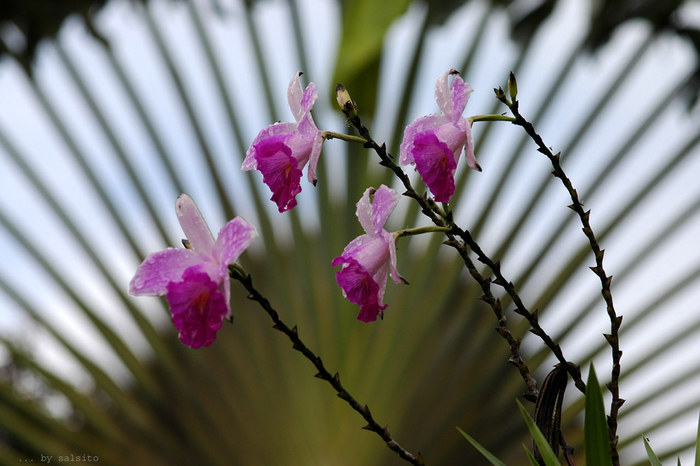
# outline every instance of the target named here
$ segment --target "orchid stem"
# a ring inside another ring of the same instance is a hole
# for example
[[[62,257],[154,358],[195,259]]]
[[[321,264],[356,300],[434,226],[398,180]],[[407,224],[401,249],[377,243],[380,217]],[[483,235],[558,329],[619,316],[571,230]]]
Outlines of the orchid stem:
[[[296,326],[291,328],[281,320],[278,313],[267,299],[253,286],[252,277],[239,265],[235,263],[229,266],[229,273],[230,277],[240,282],[249,293],[248,298],[257,303],[267,313],[274,323],[273,328],[285,334],[293,344],[293,348],[298,351],[315,366],[317,372],[315,376],[328,382],[335,390],[340,398],[346,402],[367,421],[367,425],[362,428],[374,432],[381,437],[388,447],[404,460],[414,465],[424,465],[424,460],[420,453],[413,454],[402,447],[391,437],[386,426],[381,426],[373,417],[368,406],[360,404],[343,386],[340,381],[339,373],[332,374],[326,369],[320,357],[310,350],[301,339]]]
[[[323,131],[322,136],[324,140],[334,139],[338,139],[343,140],[347,142],[352,142],[356,143],[365,144],[368,142],[367,139],[357,136],[334,132],[332,131]]]
[[[428,226],[415,228],[408,228],[400,230],[393,232],[395,239],[406,236],[411,236],[423,234],[428,233],[438,232],[447,233],[451,231],[451,227],[447,226],[443,227],[432,225]]]
[[[475,122],[496,121],[501,121],[514,122],[515,118],[510,116],[499,114],[487,114],[483,115],[477,115],[468,117],[468,119],[471,125]]]
[[[524,118],[519,111],[519,101],[507,99],[501,88],[495,90],[497,98],[508,107],[514,117],[513,124],[522,127],[537,146],[537,150],[549,159],[553,168],[552,175],[560,180],[569,194],[572,202],[568,207],[578,215],[582,226],[582,231],[587,238],[595,259],[596,265],[590,268],[598,277],[601,284],[601,292],[606,305],[606,309],[610,322],[610,333],[603,335],[611,348],[612,366],[611,381],[606,385],[612,396],[610,413],[607,417],[612,464],[616,466],[620,464],[618,449],[617,421],[619,409],[625,401],[619,395],[619,381],[621,369],[620,359],[622,355],[619,339],[619,332],[622,321],[622,315],[618,315],[615,309],[611,289],[612,275],[608,275],[603,267],[604,249],[602,249],[591,226],[590,217],[590,210],[585,210],[577,192],[561,165],[561,153],[554,153],[544,142],[531,123]]]

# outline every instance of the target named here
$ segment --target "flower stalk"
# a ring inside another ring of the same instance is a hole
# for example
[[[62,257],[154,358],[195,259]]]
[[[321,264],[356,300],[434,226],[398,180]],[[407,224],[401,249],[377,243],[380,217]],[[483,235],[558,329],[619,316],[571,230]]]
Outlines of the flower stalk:
[[[338,396],[347,403],[364,418],[367,424],[363,429],[376,433],[387,445],[394,452],[402,459],[414,465],[425,465],[421,452],[414,454],[405,449],[392,438],[387,427],[379,424],[372,415],[368,406],[360,404],[344,387],[337,372],[332,375],[325,367],[320,357],[307,347],[301,339],[296,326],[291,328],[281,320],[278,313],[272,306],[268,299],[263,296],[253,285],[252,277],[239,265],[235,264],[228,268],[231,279],[239,281],[248,292],[248,299],[256,302],[268,315],[274,323],[273,328],[285,334],[292,343],[294,349],[298,351],[315,366],[317,372],[314,376],[329,383],[335,390]]]
[[[578,216],[582,225],[583,232],[588,240],[595,259],[595,266],[589,267],[599,279],[601,284],[601,293],[606,304],[606,309],[610,322],[610,333],[603,335],[611,348],[612,358],[611,382],[606,386],[612,394],[612,398],[608,422],[609,438],[613,465],[619,465],[619,455],[617,449],[618,437],[616,433],[617,429],[617,418],[620,407],[624,404],[625,400],[619,397],[619,380],[621,369],[620,361],[622,354],[619,343],[619,331],[622,321],[622,315],[617,315],[614,305],[611,290],[612,276],[607,274],[603,267],[604,250],[600,246],[590,223],[590,210],[585,210],[577,192],[572,183],[562,168],[560,160],[561,153],[554,154],[546,145],[539,134],[535,130],[533,125],[520,114],[518,100],[508,100],[501,88],[495,90],[497,98],[509,108],[514,118],[512,123],[523,128],[528,135],[537,145],[537,150],[549,159],[553,168],[552,175],[560,180],[569,194],[572,202],[568,207],[574,211]],[[511,81],[515,82],[511,72]]]
[[[322,136],[324,140],[337,139],[349,142],[364,144],[363,145],[367,143],[367,140],[361,137],[330,131],[323,131]]]
[[[393,232],[393,234],[396,240],[401,237],[409,236],[413,236],[422,234],[438,232],[447,233],[451,231],[451,227],[446,226],[444,227],[436,226],[435,225],[422,227],[404,229]]]
[[[475,121],[476,122],[501,121],[514,122],[516,118],[505,115],[499,114],[485,114],[483,115],[478,115],[472,116],[467,118],[472,125]]]

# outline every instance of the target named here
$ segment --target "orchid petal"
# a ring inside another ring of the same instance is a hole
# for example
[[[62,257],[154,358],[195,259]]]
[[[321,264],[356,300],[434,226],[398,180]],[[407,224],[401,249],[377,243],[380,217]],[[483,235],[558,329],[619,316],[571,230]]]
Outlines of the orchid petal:
[[[208,346],[215,340],[217,331],[221,328],[223,317],[230,313],[228,302],[218,288],[217,282],[212,280],[206,273],[202,272],[195,266],[185,270],[182,277],[182,281],[168,283],[166,297],[170,305],[173,323],[178,330],[180,340],[185,344],[193,348]]]
[[[389,271],[392,279],[396,284],[406,284],[408,283],[399,273],[397,269],[397,262],[396,249],[394,241],[394,237],[387,231],[382,232],[382,236],[386,244],[389,251],[389,255],[390,259],[389,263],[390,267]]]
[[[451,96],[453,112],[452,115],[452,121],[455,122],[461,118],[467,104],[470,95],[473,90],[468,83],[465,83],[461,77],[455,75],[451,89]]]
[[[382,305],[377,302],[371,302],[363,305],[356,319],[365,322],[371,322],[376,321],[377,318],[388,305]]]
[[[301,83],[299,78],[302,73],[298,71],[292,79],[289,84],[287,92],[288,104],[296,121],[299,121],[304,115],[305,111],[302,105],[303,92]]]
[[[214,239],[201,213],[192,199],[187,194],[181,194],[176,201],[176,213],[181,226],[193,249],[197,252],[211,257],[214,244]]]
[[[387,275],[389,267],[388,261],[383,263],[373,276],[373,280],[377,283],[378,287],[376,301],[378,303],[383,303],[387,282]],[[382,310],[388,306],[385,305],[384,304]]]
[[[149,295],[150,296],[160,296],[165,294],[169,282],[181,280],[181,276],[186,269],[201,262],[202,256],[193,250],[183,249],[167,248],[167,249],[148,255],[137,270],[129,285],[129,293],[135,296]]]
[[[448,124],[452,121],[444,115],[440,114],[433,115],[430,115],[419,118],[405,128],[403,140],[400,149],[400,164],[405,165],[410,164],[415,162],[413,157],[414,149],[413,147],[416,136],[421,133],[430,130],[434,130],[444,124]]]
[[[468,166],[473,169],[478,171],[482,171],[482,169],[476,160],[474,152],[474,145],[472,133],[471,129],[471,125],[467,122],[465,131],[466,135],[465,150],[465,156]]]
[[[445,144],[453,154],[455,163],[457,164],[463,150],[466,139],[466,131],[467,123],[466,119],[462,118],[455,124],[449,123],[439,126],[433,131],[432,131],[440,142]],[[426,134],[431,131],[426,131]]]
[[[296,121],[299,122],[310,112],[318,96],[315,84],[312,82],[307,85],[306,89],[302,91],[302,86],[299,78],[302,73],[300,72],[295,75],[290,82],[287,93],[289,106]]]
[[[297,161],[297,165],[300,170],[306,165],[308,161],[313,148],[313,136],[309,137],[309,136],[299,132],[296,132],[285,137],[284,143],[289,147],[291,154]]]
[[[350,257],[339,257],[333,260],[333,265],[345,264],[341,270],[336,273],[336,280],[342,291],[344,296],[350,301],[361,306],[357,319],[366,322],[374,321],[382,310],[386,308],[386,305],[382,305],[379,298],[380,286],[362,264]]]
[[[373,220],[373,211],[370,197],[376,189],[372,188],[368,188],[364,191],[363,195],[356,205],[356,215],[363,229],[367,234],[371,235],[376,233]]]
[[[320,156],[324,139],[320,130],[313,141],[312,147],[309,160],[308,175],[308,181],[315,185],[317,181],[316,172],[317,166]]]
[[[429,187],[436,200],[440,202],[448,202],[455,190],[454,175],[456,168],[456,164],[455,155],[445,143],[440,141],[434,133],[426,131],[417,136],[415,142],[415,150],[414,157],[417,169],[426,185]]]
[[[276,124],[269,125],[261,130],[251,144],[246,153],[246,156],[241,167],[242,170],[250,170],[257,169],[257,151],[256,146],[262,141],[272,137],[290,135],[296,131],[296,124],[292,123],[274,123]]]
[[[273,194],[271,198],[277,205],[279,211],[283,212],[296,206],[295,196],[301,191],[300,181],[302,173],[297,160],[293,155],[292,150],[285,144],[281,138],[269,138],[259,142],[256,146],[258,168],[263,175],[263,182],[269,186]]]
[[[240,217],[236,217],[230,221],[220,230],[215,243],[214,250],[214,256],[221,265],[223,271],[227,269],[229,265],[236,261],[241,254],[250,244],[253,238],[257,236],[256,228]]]
[[[296,134],[302,137],[310,143],[319,135],[322,133],[317,127],[310,113],[307,113],[297,124]]]
[[[367,243],[373,240],[375,237],[365,234],[357,237],[352,240],[346,246],[343,251],[342,256],[354,256],[357,250],[363,247]],[[337,265],[336,263],[332,265]]]
[[[231,281],[228,277],[228,271],[226,274],[226,278],[223,279],[221,286],[223,289],[223,294],[226,306],[227,311],[224,316],[224,318],[229,318],[233,315],[230,307],[231,295],[230,286],[231,288]]]
[[[308,114],[311,110],[315,102],[318,97],[318,93],[314,82],[310,82],[305,89],[302,97],[300,100],[300,104],[304,114]],[[298,122],[301,119],[297,119]]]
[[[394,190],[384,185],[382,185],[375,191],[372,203],[372,218],[375,232],[381,232],[383,229],[389,215],[392,213],[399,201],[400,195]]]
[[[440,76],[436,82],[434,96],[437,104],[443,114],[449,117],[451,117],[455,111],[451,92],[448,81],[449,76],[457,73],[455,69],[450,69]]]
[[[388,250],[384,239],[379,235],[366,235],[367,241],[358,242],[356,247],[343,254],[345,256],[351,256],[359,262],[372,274],[385,263],[389,260]]]

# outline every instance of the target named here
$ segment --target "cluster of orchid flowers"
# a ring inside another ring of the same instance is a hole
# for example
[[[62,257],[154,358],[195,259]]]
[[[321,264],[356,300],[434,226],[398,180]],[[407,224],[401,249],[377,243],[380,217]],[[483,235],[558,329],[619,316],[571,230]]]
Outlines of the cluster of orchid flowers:
[[[186,237],[184,249],[170,248],[149,255],[139,267],[129,286],[131,295],[165,296],[181,342],[193,348],[211,345],[224,319],[231,317],[229,268],[249,245],[257,234],[255,228],[239,216],[231,220],[214,237],[192,199],[183,193],[176,201],[176,214]],[[448,70],[436,81],[435,98],[441,113],[421,117],[406,127],[398,161],[403,165],[413,165],[437,202],[448,202],[455,191],[454,175],[460,156],[464,151],[468,167],[481,171],[474,156],[471,129],[472,120],[462,116],[472,89],[454,70]],[[316,169],[323,143],[329,134],[318,129],[310,112],[318,95],[314,82],[303,89],[297,73],[288,86],[288,102],[296,123],[274,123],[260,131],[246,153],[242,170],[259,170],[280,213],[297,206],[296,196],[301,192],[302,169],[308,164],[308,181],[316,185]],[[383,301],[388,275],[396,284],[407,283],[397,271],[396,242],[401,233],[387,231],[383,226],[398,203],[400,195],[394,190],[382,184],[377,188],[367,188],[357,204],[356,214],[365,233],[351,241],[339,256],[332,260],[331,266],[342,266],[336,273],[336,280],[346,298],[361,307],[357,319],[369,323],[382,316],[386,306]]]

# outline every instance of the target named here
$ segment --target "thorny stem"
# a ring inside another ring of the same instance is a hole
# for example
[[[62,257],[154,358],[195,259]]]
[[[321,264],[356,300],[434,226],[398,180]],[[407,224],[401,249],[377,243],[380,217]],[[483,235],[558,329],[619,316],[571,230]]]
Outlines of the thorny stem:
[[[614,465],[619,465],[619,457],[617,449],[618,437],[616,433],[617,429],[617,416],[620,408],[625,401],[619,395],[620,360],[622,355],[619,344],[619,331],[622,321],[622,315],[618,316],[614,308],[611,287],[612,276],[608,276],[603,267],[604,249],[601,248],[591,227],[590,220],[590,210],[585,210],[574,187],[561,166],[560,159],[560,153],[554,154],[545,144],[530,122],[524,119],[519,112],[519,105],[517,100],[508,100],[501,89],[496,89],[496,94],[499,99],[508,106],[515,119],[514,124],[522,127],[538,147],[538,151],[546,156],[550,161],[553,167],[552,175],[561,181],[571,197],[572,203],[569,207],[579,216],[583,232],[587,238],[595,258],[596,265],[590,268],[598,276],[601,283],[601,293],[606,304],[607,311],[611,324],[610,333],[604,336],[611,348],[612,356],[612,363],[611,380],[607,387],[612,395],[610,414],[607,418],[612,460]]]
[[[480,286],[483,293],[482,300],[490,305],[498,321],[497,331],[508,343],[511,354],[510,362],[517,367],[527,387],[524,397],[533,402],[538,394],[537,385],[519,351],[521,341],[513,336],[507,326],[507,320],[503,312],[500,300],[493,295],[490,288],[492,280],[483,276],[469,256],[469,248],[475,253],[478,260],[490,268],[495,276],[494,283],[504,288],[515,304],[515,312],[526,319],[531,327],[531,332],[540,337],[571,376],[576,387],[585,394],[585,384],[582,379],[578,366],[566,360],[561,349],[539,325],[537,310],[533,313],[526,308],[516,291],[513,283],[505,279],[501,271],[499,262],[494,262],[484,253],[468,231],[462,229],[455,224],[451,211],[445,211],[438,206],[433,199],[417,193],[405,172],[394,162],[395,157],[388,153],[385,144],[379,145],[372,138],[367,127],[362,122],[351,101],[342,107],[348,121],[366,141],[364,147],[374,150],[379,156],[381,160],[380,164],[390,169],[402,182],[406,190],[403,195],[412,198],[420,205],[422,213],[428,217],[437,227],[448,227],[449,231],[445,233],[448,239],[445,244],[457,250],[470,274]]]
[[[261,295],[253,285],[251,276],[237,264],[229,266],[229,275],[234,279],[240,282],[249,293],[248,298],[258,303],[274,322],[273,328],[285,334],[293,344],[293,348],[303,354],[316,368],[318,372],[314,376],[328,382],[335,390],[338,396],[345,401],[367,421],[367,425],[362,428],[374,432],[381,437],[390,449],[397,453],[399,457],[414,465],[425,465],[421,453],[414,454],[401,447],[391,436],[386,426],[382,427],[374,419],[367,405],[363,406],[351,396],[341,383],[337,372],[332,376],[325,367],[320,357],[314,354],[303,342],[299,336],[297,327],[289,328],[279,317],[278,313],[271,305],[268,299]]]

